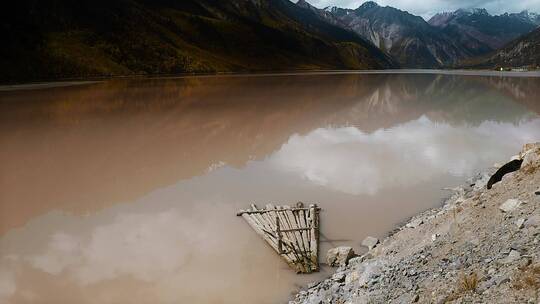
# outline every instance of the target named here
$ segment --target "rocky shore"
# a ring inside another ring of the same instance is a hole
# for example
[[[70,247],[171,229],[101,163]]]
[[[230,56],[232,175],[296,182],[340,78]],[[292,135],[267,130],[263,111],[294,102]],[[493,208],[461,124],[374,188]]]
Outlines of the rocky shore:
[[[489,178],[498,168],[493,168],[469,180],[467,185],[453,189],[453,194],[442,207],[427,211],[413,218],[405,225],[396,230],[379,244],[373,239],[366,240],[366,247],[372,247],[365,255],[355,257],[344,249],[332,251],[332,264],[339,265],[339,253],[345,257],[332,277],[320,282],[312,284],[297,294],[290,304],[311,303],[353,304],[378,303],[540,303],[540,143],[526,145],[516,158],[524,159],[519,171],[507,174],[488,191],[486,187]]]

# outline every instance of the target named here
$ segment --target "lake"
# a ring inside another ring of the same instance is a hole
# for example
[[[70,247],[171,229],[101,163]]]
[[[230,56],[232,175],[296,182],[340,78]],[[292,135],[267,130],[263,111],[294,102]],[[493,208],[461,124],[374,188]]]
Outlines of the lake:
[[[0,303],[283,303],[302,286],[332,274],[327,267],[312,275],[295,275],[235,212],[252,204],[292,204],[296,202],[317,203],[321,208],[321,262],[331,246],[348,245],[363,253],[360,241],[369,235],[381,238],[402,222],[421,211],[440,205],[450,193],[442,188],[458,186],[477,172],[508,159],[519,151],[523,143],[540,140],[540,78],[529,74],[404,72],[326,73],[266,75],[237,75],[122,79],[65,85],[4,87],[0,95]]]

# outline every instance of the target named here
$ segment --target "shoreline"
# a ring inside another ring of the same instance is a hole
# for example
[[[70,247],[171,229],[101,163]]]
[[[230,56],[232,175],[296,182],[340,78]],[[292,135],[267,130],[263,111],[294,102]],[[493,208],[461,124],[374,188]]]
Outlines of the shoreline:
[[[31,80],[24,82],[0,83],[0,91],[8,91],[30,89],[38,89],[65,86],[96,83],[109,80],[128,79],[169,79],[199,77],[256,77],[316,75],[350,75],[390,74],[424,74],[447,75],[475,76],[498,77],[540,77],[540,70],[532,71],[499,71],[487,69],[472,70],[464,69],[387,69],[385,70],[304,70],[262,71],[199,73],[171,74],[140,74],[126,75],[106,76],[72,77],[49,79],[41,79]]]
[[[439,207],[426,210],[411,218],[402,225],[391,231],[381,243],[361,256],[350,259],[347,265],[338,267],[330,278],[311,284],[296,295],[290,304],[333,303],[346,304],[391,303],[539,303],[540,275],[540,197],[540,143],[526,145],[519,155],[525,160],[520,170],[507,175],[490,190],[486,190],[486,184],[496,168],[487,169],[467,180],[467,184],[453,189],[453,194]]]

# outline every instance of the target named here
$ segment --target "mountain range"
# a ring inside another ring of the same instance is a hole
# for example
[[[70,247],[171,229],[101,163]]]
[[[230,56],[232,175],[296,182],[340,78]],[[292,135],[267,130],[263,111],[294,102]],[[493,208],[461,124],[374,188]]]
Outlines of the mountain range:
[[[486,53],[500,48],[509,42],[533,30],[540,24],[540,20],[537,15],[528,13],[526,11],[519,14],[506,14],[495,16],[491,15],[484,9],[465,10],[461,9],[451,13],[437,14],[428,21],[430,25],[440,28],[445,33],[456,40],[461,41],[464,47],[475,50],[479,53]]]
[[[369,0],[356,9],[331,8],[319,9],[302,0],[295,3],[287,0],[83,0],[75,2],[67,0],[21,0],[12,3],[11,8],[0,13],[0,29],[4,42],[0,52],[0,81],[4,82],[117,75],[199,73],[329,69],[382,69],[403,67],[416,68],[437,68],[461,66],[465,63],[473,66],[494,67],[510,63],[514,65],[535,65],[539,41],[534,32],[540,24],[540,16],[526,11],[513,14],[491,15],[484,9],[459,10],[435,15],[429,20],[389,6],[383,7]]]
[[[346,9],[335,7],[328,7],[322,10],[330,14],[344,25],[392,56],[404,67],[421,68],[435,68],[456,66],[462,61],[473,57],[485,55],[498,49],[515,39],[532,31],[540,25],[540,16],[526,11],[516,14],[491,15],[484,9],[460,9],[454,12],[436,14],[427,22],[421,17],[389,6],[383,7],[369,0],[356,9]],[[305,6],[305,1],[300,0],[301,5]]]
[[[361,6],[354,10],[335,8],[326,9],[354,31],[394,57],[404,67],[435,67],[453,63],[473,55],[466,49],[461,47],[448,37],[441,35],[438,29],[429,25],[424,19],[392,7],[382,7],[373,2],[366,2]]]

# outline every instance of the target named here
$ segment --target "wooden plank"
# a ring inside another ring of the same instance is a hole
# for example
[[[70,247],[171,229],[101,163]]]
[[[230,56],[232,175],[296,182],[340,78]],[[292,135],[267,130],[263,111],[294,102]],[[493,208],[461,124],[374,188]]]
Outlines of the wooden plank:
[[[308,251],[310,254],[311,248],[308,236],[311,230],[312,229],[308,229],[308,231],[302,233],[302,239],[305,245],[304,244],[307,253]],[[298,219],[299,219],[300,224],[302,227],[311,228],[307,225],[307,221],[305,215],[305,211],[303,210],[299,211],[298,210],[299,215]]]
[[[297,241],[299,240],[294,232],[301,227],[298,226],[293,213],[288,206],[284,206],[286,218],[290,227],[287,232],[289,232],[293,233],[294,240]]]
[[[300,263],[301,259],[301,257],[294,245],[290,233],[285,233],[285,237],[286,243],[288,243],[293,255],[295,259],[295,267],[298,272],[306,272],[305,266]],[[282,212],[276,212],[276,214],[280,219],[280,220],[284,225],[288,225],[288,221],[286,219],[286,214]]]
[[[295,215],[291,209],[290,207],[286,214],[288,215],[289,220],[291,223],[291,231],[294,235],[299,254],[301,257],[301,263],[305,265],[305,261],[309,261],[309,257],[305,246],[299,229],[301,229]]]
[[[264,217],[259,214],[250,214],[249,216],[256,221],[260,225],[262,225],[267,232],[271,237],[271,241],[274,246],[273,247],[286,261],[289,265],[294,264],[295,258],[293,255],[289,254],[283,252],[283,248],[280,250],[277,232],[275,235],[271,233],[275,233],[277,231],[275,226],[272,225],[273,221],[268,217]],[[258,210],[256,204],[251,204],[252,210]]]
[[[295,248],[297,249],[298,255],[300,258],[299,263],[305,264],[306,255],[305,250],[303,246],[301,236],[294,230],[298,229],[298,226],[294,218],[294,215],[289,206],[284,206],[286,218],[290,227],[290,228],[288,232],[292,236],[292,240],[295,244]]]
[[[318,271],[318,245],[319,237],[318,233],[319,231],[318,214],[318,210],[316,205],[310,205],[309,215],[311,227],[312,228],[311,233],[310,247],[311,251],[311,260],[314,267],[314,271]]]
[[[261,230],[259,224],[254,221],[248,214],[244,214],[243,217],[246,221],[258,235],[260,235],[270,246],[276,250],[277,250],[277,246],[271,241],[269,236]]]
[[[293,232],[308,231],[312,229],[310,228],[295,228],[291,229],[282,230],[284,229],[280,230],[283,232]]]
[[[240,210],[237,214],[237,216],[240,216],[244,214],[245,213],[250,214],[259,213],[278,212],[286,212],[286,210],[277,209],[271,210],[263,209],[261,210],[255,210],[257,211],[249,210]],[[300,210],[309,211],[309,208],[301,208],[293,207],[295,208],[291,208],[291,210]]]
[[[260,225],[264,227],[264,229],[270,232],[272,232],[275,230],[271,227],[270,227],[268,222],[258,214],[257,214],[252,213],[248,215],[252,216],[250,217],[259,223]],[[251,204],[252,211],[253,210],[258,210],[256,205],[255,204]]]
[[[298,235],[301,242],[302,247],[304,252],[306,252],[309,248],[304,241],[304,234],[310,229],[308,228],[303,226],[300,221],[299,216],[299,211],[292,211],[296,225],[296,226],[300,228],[294,229],[298,232],[297,235]]]
[[[243,215],[244,218],[248,217],[249,221],[250,221],[258,228],[254,228],[255,230],[260,231],[261,231],[264,236],[265,242],[266,240],[274,250],[278,251],[278,245],[276,236],[269,233],[267,232],[272,232],[273,230],[268,227],[263,219],[258,218],[257,216],[246,214]],[[287,263],[292,262],[292,257],[283,257],[289,262]],[[255,210],[257,209],[256,205],[252,204],[251,207]]]
[[[264,220],[268,228],[272,231],[277,231],[275,216],[275,214],[274,214],[273,218],[269,212],[263,214],[259,214],[262,219]],[[288,252],[289,250],[284,249],[281,255],[286,257],[287,262],[289,265],[294,264],[296,258],[293,254]],[[265,208],[271,210],[276,208],[272,205],[267,205]],[[285,245],[285,247],[288,247],[286,243],[283,242],[283,237],[282,239],[282,245]],[[277,234],[276,236],[276,247],[277,245]]]
[[[276,225],[277,229],[276,229],[278,241],[278,252],[279,254],[283,254],[283,244],[281,231],[280,226],[280,220],[278,216],[275,217],[276,223]]]
[[[296,206],[298,210],[294,211],[295,218],[297,222],[297,226],[307,230],[300,230],[297,234],[299,235],[302,245],[304,256],[305,261],[304,262],[305,264],[309,264],[310,258],[310,244],[307,237],[310,230],[308,226],[306,225],[306,221],[304,215],[308,208],[304,208],[304,204],[301,202],[297,202]],[[307,267],[310,269],[312,267]]]

